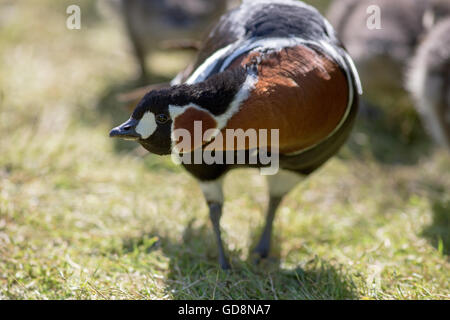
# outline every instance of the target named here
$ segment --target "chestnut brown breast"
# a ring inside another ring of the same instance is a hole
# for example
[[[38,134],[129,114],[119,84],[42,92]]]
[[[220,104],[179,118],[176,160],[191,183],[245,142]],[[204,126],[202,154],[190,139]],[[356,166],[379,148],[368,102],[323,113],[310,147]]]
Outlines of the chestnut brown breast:
[[[261,59],[258,65],[258,80],[248,99],[241,106],[239,111],[230,119],[224,129],[279,129],[279,147],[281,153],[289,153],[298,151],[318,143],[330,135],[337,127],[345,115],[348,103],[349,93],[348,83],[345,74],[335,62],[326,56],[302,45],[267,54],[252,53],[235,61],[232,66],[237,64],[246,65],[259,54]]]

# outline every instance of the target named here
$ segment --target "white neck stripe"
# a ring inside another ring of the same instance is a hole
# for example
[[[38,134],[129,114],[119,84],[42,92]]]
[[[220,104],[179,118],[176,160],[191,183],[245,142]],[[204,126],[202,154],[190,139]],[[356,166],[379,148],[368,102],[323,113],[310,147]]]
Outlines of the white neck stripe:
[[[192,74],[185,82],[187,84],[192,84],[204,81],[210,73],[212,69],[216,66],[217,62],[221,57],[225,55],[228,50],[232,47],[232,44],[218,50],[201,64]]]
[[[235,96],[233,100],[228,107],[225,113],[216,116],[207,110],[193,103],[188,104],[183,106],[169,105],[169,112],[172,119],[172,128],[171,133],[172,143],[174,143],[174,135],[173,137],[175,119],[186,111],[186,109],[191,107],[208,113],[216,120],[217,124],[217,129],[216,134],[211,137],[211,139],[215,137],[223,128],[225,128],[228,122],[239,110],[242,103],[249,97],[251,92],[254,88],[258,80],[257,74],[250,73]]]

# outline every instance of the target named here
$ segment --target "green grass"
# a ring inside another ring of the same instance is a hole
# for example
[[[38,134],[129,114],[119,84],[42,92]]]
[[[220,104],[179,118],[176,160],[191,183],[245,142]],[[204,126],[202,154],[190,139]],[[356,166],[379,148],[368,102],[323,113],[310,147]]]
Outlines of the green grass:
[[[450,160],[447,152],[433,148],[427,140],[407,144],[381,125],[360,120],[349,144],[325,166],[293,191],[284,201],[277,215],[272,257],[259,266],[253,266],[249,251],[262,228],[265,204],[267,199],[264,179],[253,169],[232,172],[225,180],[226,202],[222,224],[227,248],[234,270],[222,272],[216,264],[217,253],[206,207],[199,189],[191,177],[167,158],[145,155],[131,142],[115,144],[108,137],[108,130],[129,115],[113,98],[118,89],[127,87],[137,70],[126,41],[115,23],[96,17],[90,1],[80,1],[86,19],[80,32],[65,29],[65,3],[52,1],[10,1],[0,3],[0,299],[378,299],[450,299],[449,277],[450,221]],[[173,54],[161,68],[171,71],[186,61]]]

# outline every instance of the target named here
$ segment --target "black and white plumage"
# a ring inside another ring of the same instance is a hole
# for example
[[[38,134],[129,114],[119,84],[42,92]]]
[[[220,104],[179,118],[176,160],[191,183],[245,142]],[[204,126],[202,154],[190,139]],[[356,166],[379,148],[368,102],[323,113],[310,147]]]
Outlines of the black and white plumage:
[[[262,257],[266,257],[269,251],[272,225],[276,210],[283,197],[300,181],[318,168],[337,152],[349,135],[358,109],[358,96],[362,91],[357,72],[350,57],[338,41],[330,24],[314,8],[299,1],[287,0],[254,0],[244,2],[241,6],[225,14],[204,42],[191,72],[183,72],[174,80],[172,88],[150,91],[140,102],[129,120],[111,131],[110,136],[136,140],[150,152],[158,154],[169,154],[176,149],[177,140],[173,133],[180,128],[191,132],[194,121],[200,121],[205,129],[213,129],[215,133],[233,129],[279,129],[279,170],[277,174],[268,176],[270,198],[265,229],[255,251]],[[198,180],[210,210],[210,216],[218,242],[220,264],[224,269],[229,267],[221,240],[219,223],[223,205],[222,182],[227,171],[239,167],[263,167],[264,163],[248,164],[209,164],[203,162],[199,164],[183,163],[184,168]],[[197,149],[205,150],[217,140],[214,134],[184,152],[193,158]],[[223,150],[227,154],[235,155],[238,150],[228,148],[228,144]],[[244,148],[249,155],[253,150]]]

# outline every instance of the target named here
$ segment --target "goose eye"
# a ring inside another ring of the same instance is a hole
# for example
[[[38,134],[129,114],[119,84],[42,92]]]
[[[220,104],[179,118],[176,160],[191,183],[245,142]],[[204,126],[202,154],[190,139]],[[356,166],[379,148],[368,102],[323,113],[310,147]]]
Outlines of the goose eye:
[[[156,116],[156,120],[159,124],[163,124],[166,123],[169,119],[169,117],[167,115],[163,114],[159,114]]]

